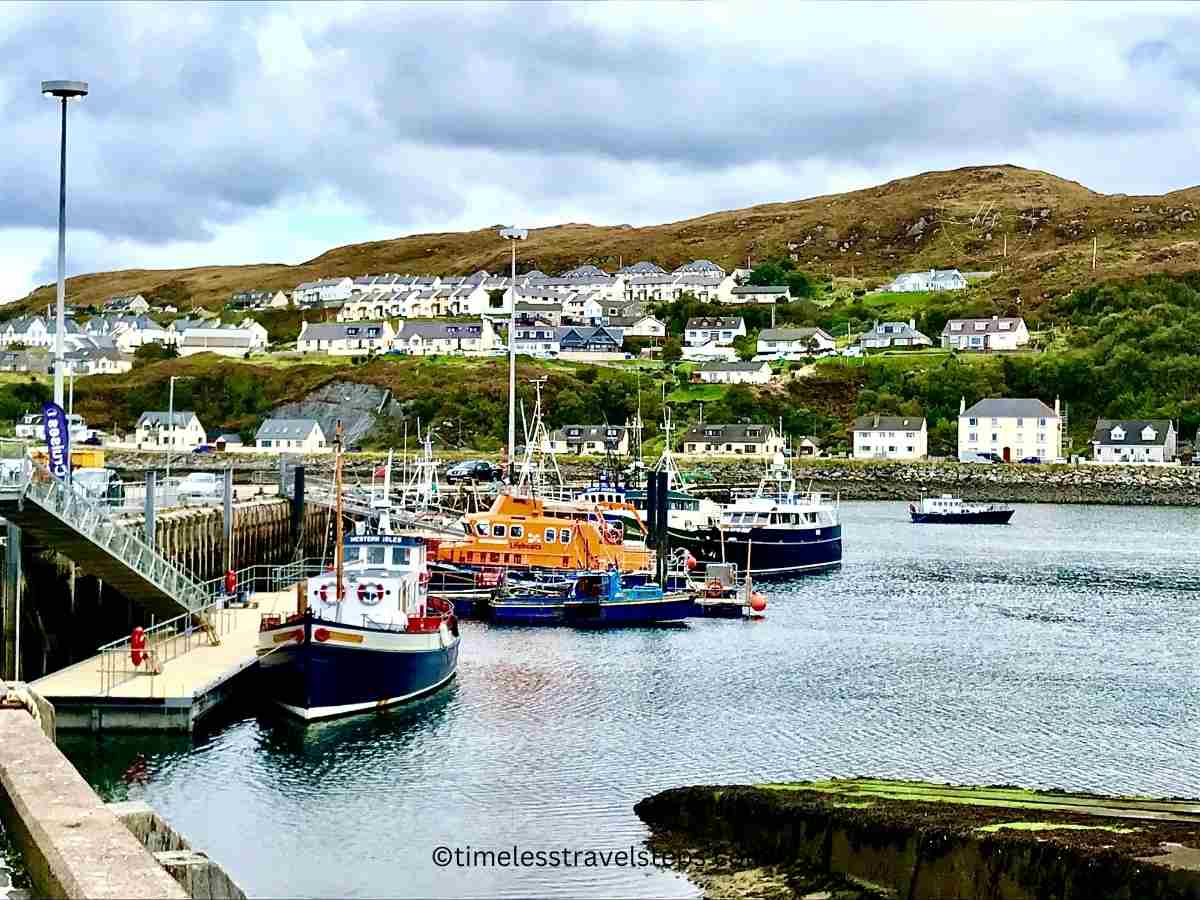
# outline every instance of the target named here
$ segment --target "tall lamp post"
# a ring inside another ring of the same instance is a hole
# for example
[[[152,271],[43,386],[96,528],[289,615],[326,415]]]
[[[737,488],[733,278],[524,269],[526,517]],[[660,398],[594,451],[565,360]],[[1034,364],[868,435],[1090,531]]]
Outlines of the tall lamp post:
[[[509,362],[509,400],[508,423],[508,483],[513,484],[515,446],[516,365],[515,361],[516,249],[518,241],[528,239],[528,230],[509,226],[499,231],[500,236],[511,243],[511,282],[510,316],[508,332]]]
[[[67,105],[69,101],[78,101],[88,94],[88,83],[80,81],[45,81],[40,84],[43,95],[59,100],[61,105],[60,174],[60,187],[58,233],[57,284],[54,397],[55,402],[61,409],[64,399],[64,345],[65,315],[64,309],[65,287],[65,214]]]

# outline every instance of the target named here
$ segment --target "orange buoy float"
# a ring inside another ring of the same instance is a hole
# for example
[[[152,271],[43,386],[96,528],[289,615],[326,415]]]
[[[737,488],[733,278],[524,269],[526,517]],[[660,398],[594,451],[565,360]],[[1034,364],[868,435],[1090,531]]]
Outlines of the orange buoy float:
[[[764,612],[767,606],[767,601],[765,596],[758,592],[752,591],[749,604],[752,611],[759,613]]]

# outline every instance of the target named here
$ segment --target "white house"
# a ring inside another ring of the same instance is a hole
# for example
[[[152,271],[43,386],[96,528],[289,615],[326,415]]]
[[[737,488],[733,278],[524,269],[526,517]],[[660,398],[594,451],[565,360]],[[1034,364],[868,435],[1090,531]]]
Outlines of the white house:
[[[787,286],[766,286],[744,285],[731,288],[729,303],[748,304],[757,303],[764,304],[787,303],[790,298]]]
[[[607,317],[606,324],[612,327],[623,328],[625,337],[666,338],[666,324],[652,315],[636,315],[626,316],[612,315]]]
[[[235,310],[259,310],[287,308],[289,300],[286,294],[282,291],[260,291],[252,290],[233,293],[228,306]]]
[[[45,348],[50,346],[49,332],[47,328],[46,320],[39,315],[11,319],[5,323],[0,337],[5,347],[20,343],[26,347],[41,347]]]
[[[1026,324],[1022,317],[1000,317],[995,315],[989,318],[953,319],[947,321],[941,335],[941,347],[960,350],[1013,350],[1028,343],[1030,338]]]
[[[684,434],[682,451],[685,455],[738,456],[760,459],[772,459],[775,454],[784,452],[786,442],[771,426],[763,425],[728,424],[701,424],[688,429]]]
[[[518,323],[514,330],[514,353],[538,357],[545,357],[557,355],[560,349],[560,345],[558,337],[558,328],[550,322],[538,321]]]
[[[515,318],[518,323],[529,322],[543,322],[557,327],[563,323],[563,306],[561,302],[548,303],[544,302],[531,302],[526,300],[518,299],[515,311]]]
[[[312,306],[334,301],[344,301],[349,299],[354,287],[354,281],[348,277],[322,279],[302,283],[294,289],[292,296],[297,306]]]
[[[771,369],[768,362],[710,361],[702,364],[695,372],[694,378],[703,383],[730,384],[768,384],[771,379]]]
[[[567,296],[563,303],[563,318],[575,324],[598,325],[604,323],[604,308],[599,299],[600,291],[581,291]]]
[[[628,454],[630,442],[630,428],[626,426],[614,426],[606,425],[594,426],[568,425],[549,433],[547,450],[555,454],[602,455],[611,452],[622,455]]]
[[[319,424],[315,419],[273,419],[269,418],[262,423],[255,435],[255,447],[261,450],[313,453],[327,450],[326,438]]]
[[[980,454],[993,454],[1006,462],[1017,462],[1023,459],[1036,458],[1043,461],[1052,461],[1060,455],[1062,422],[1057,397],[1053,409],[1039,399],[990,398],[981,400],[968,409],[961,399],[958,423],[958,451],[960,461],[976,461]]]
[[[269,332],[263,325],[256,320],[250,317],[245,317],[242,321],[235,326],[223,326],[230,330],[244,331],[250,334],[255,349],[264,349],[268,346],[269,338]]]
[[[875,414],[857,417],[852,425],[853,455],[855,459],[887,459],[914,460],[926,458],[928,450],[928,438],[927,425],[925,417],[889,416]]]
[[[1176,457],[1177,435],[1172,420],[1118,420],[1098,419],[1091,440],[1094,461],[1098,463],[1121,464],[1160,464],[1172,462]]]
[[[904,273],[900,274],[889,284],[884,287],[885,291],[902,292],[961,290],[967,288],[967,278],[957,269],[949,269],[943,270],[931,269],[927,271]]]
[[[110,297],[106,300],[104,305],[107,312],[119,313],[144,314],[149,310],[150,306],[148,302],[139,292],[138,294],[119,295]]]
[[[775,354],[780,356],[817,354],[834,350],[835,339],[821,328],[806,327],[802,328],[777,328],[765,329],[758,334],[757,354]]]
[[[133,365],[133,356],[110,347],[89,347],[65,352],[64,357],[68,367],[66,370],[78,376],[105,374],[120,374],[130,371]]]
[[[437,355],[479,355],[497,348],[498,342],[491,321],[486,318],[477,323],[422,321],[405,320],[393,339],[392,345],[396,351],[418,356]]]
[[[248,354],[263,347],[259,342],[259,335],[252,331],[230,326],[226,327],[198,327],[190,328],[183,332],[178,343],[178,353],[184,357],[203,353],[211,353],[232,358],[244,358]]]
[[[735,339],[746,335],[746,327],[743,317],[726,317],[706,318],[690,318],[685,325],[684,344],[688,346],[699,346],[713,342],[720,346],[727,347],[732,345]]]
[[[190,449],[206,443],[207,439],[206,432],[195,413],[190,411],[176,411],[172,414],[167,411],[142,412],[135,426],[135,442],[139,448],[148,447],[160,447],[178,449]]]
[[[130,354],[140,347],[149,344],[165,345],[171,342],[171,334],[167,329],[145,315],[103,316],[94,318],[88,322],[86,328],[89,334],[97,336],[109,335],[118,349]]]
[[[720,345],[714,340],[707,343],[691,346],[685,344],[682,348],[682,360],[690,362],[705,362],[719,360],[733,362],[739,359],[738,353],[734,347]]]
[[[297,350],[302,353],[320,353],[336,356],[359,356],[385,352],[391,349],[395,333],[389,321],[355,323],[316,323],[304,322],[297,340]]]
[[[932,346],[932,340],[915,328],[915,319],[910,319],[908,323],[900,322],[876,322],[872,330],[865,333],[860,337],[861,347],[879,349],[891,347],[903,347]]]

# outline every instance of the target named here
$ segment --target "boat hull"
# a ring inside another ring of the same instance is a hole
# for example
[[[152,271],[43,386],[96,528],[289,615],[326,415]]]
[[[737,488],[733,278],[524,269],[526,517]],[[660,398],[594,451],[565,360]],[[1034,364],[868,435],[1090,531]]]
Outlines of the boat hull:
[[[979,510],[979,511],[956,513],[923,513],[914,511],[910,512],[911,519],[914,524],[1008,524],[1015,511],[1011,510]]]
[[[459,640],[456,635],[439,632],[412,634],[350,626],[313,617],[263,631],[260,637],[260,674],[269,697],[286,711],[305,720],[324,719],[388,707],[418,699],[446,685],[456,674]],[[324,632],[333,636],[323,641],[316,638]]]
[[[490,621],[498,625],[539,626],[544,625],[568,625],[576,627],[611,628],[636,626],[683,621],[695,613],[691,598],[681,594],[657,598],[593,602],[575,600],[522,598],[501,600],[491,603],[489,615]]]
[[[701,563],[733,562],[744,570],[748,548],[752,575],[765,576],[820,572],[839,567],[842,561],[841,525],[834,525],[818,529],[787,531],[757,528],[724,532],[711,528],[695,532],[682,532],[671,529],[669,533],[671,547],[686,547]]]

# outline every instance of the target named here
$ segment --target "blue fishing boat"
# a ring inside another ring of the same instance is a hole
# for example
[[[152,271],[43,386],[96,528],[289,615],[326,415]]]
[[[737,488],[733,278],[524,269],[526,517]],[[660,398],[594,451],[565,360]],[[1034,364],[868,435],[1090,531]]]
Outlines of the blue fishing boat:
[[[618,570],[580,573],[566,588],[510,587],[494,596],[490,604],[489,619],[496,624],[523,625],[569,625],[579,627],[620,627],[684,621],[692,612],[692,600],[686,592],[664,592],[661,587],[638,578],[624,579]]]

